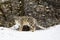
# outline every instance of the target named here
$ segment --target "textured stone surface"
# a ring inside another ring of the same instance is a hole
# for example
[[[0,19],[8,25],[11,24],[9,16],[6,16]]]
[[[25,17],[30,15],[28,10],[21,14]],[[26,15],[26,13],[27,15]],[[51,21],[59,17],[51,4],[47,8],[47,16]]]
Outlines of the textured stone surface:
[[[38,23],[42,26],[47,27],[55,25],[60,23],[60,1],[58,0],[56,1],[52,0],[54,1],[50,0],[51,1],[45,0],[0,0],[0,26],[5,26],[10,27],[8,26],[12,27],[10,26],[14,25],[14,18],[12,17],[17,16],[31,16],[35,18],[36,20],[37,18]]]

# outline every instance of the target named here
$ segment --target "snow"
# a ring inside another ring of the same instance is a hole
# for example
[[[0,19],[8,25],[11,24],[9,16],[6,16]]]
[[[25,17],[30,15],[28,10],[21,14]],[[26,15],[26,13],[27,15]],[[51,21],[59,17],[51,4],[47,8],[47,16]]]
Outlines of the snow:
[[[19,31],[13,30],[10,28],[8,28],[0,27],[0,40],[60,40],[60,25],[56,25],[53,27],[51,27],[45,30],[38,30],[34,32],[29,31],[25,32],[27,31]]]

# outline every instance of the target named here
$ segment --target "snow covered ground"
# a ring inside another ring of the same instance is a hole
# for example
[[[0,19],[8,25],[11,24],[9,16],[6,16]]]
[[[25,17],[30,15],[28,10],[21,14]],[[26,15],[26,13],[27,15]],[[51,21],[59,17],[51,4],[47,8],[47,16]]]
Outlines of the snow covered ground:
[[[60,25],[56,25],[56,26],[49,28],[45,30],[38,30],[34,32],[33,32],[27,31],[29,32],[23,31],[21,32],[7,28],[0,27],[0,40],[60,40]]]

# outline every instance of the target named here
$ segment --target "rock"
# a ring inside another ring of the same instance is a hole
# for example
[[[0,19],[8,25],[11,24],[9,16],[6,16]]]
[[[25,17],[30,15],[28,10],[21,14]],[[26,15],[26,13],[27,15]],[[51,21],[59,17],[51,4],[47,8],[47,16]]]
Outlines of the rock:
[[[51,0],[50,1],[46,0],[23,0],[25,1],[21,0],[0,0],[0,26],[5,26],[10,27],[14,25],[15,23],[14,22],[14,18],[12,17],[17,16],[31,16],[36,19],[37,19],[38,23],[42,26],[47,28],[48,27],[59,24],[60,22],[60,9],[59,5],[60,7],[58,0],[57,1]],[[59,6],[56,6],[57,5]]]

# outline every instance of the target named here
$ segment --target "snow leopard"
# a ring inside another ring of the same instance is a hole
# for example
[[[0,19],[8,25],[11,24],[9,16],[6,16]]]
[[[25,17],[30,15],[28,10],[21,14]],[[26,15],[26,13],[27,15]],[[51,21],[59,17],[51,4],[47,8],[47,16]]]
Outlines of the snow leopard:
[[[30,16],[19,16],[19,17],[14,17],[15,20],[15,28],[17,27],[17,28],[20,28],[17,30],[22,31],[23,27],[28,26],[30,28],[30,31],[34,32],[36,30],[36,27],[42,28],[41,29],[47,29],[39,25],[38,25],[37,20],[34,18]],[[16,25],[18,25],[16,26]],[[18,26],[18,27],[17,26]]]

